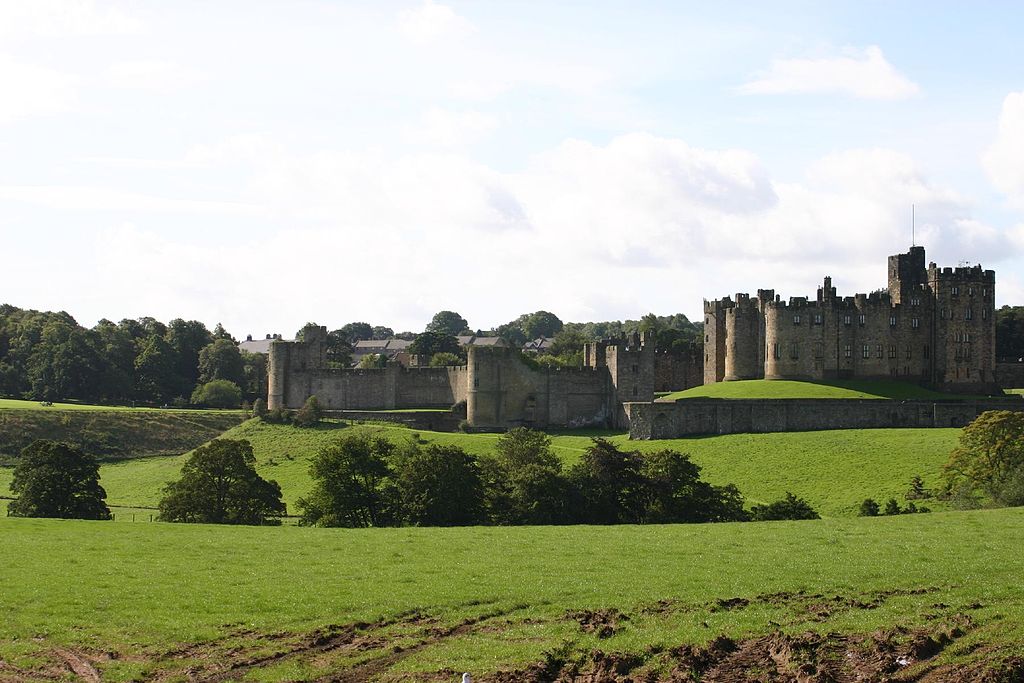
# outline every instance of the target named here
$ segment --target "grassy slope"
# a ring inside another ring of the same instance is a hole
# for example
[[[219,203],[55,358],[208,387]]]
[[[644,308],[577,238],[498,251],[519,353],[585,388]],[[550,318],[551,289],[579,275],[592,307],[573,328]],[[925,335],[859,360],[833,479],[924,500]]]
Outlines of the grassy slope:
[[[337,530],[108,523],[0,518],[0,588],[6,617],[0,621],[0,659],[20,667],[37,667],[54,648],[72,646],[88,652],[116,651],[121,657],[99,664],[111,681],[144,675],[178,660],[159,656],[179,645],[235,634],[241,647],[272,647],[254,636],[391,617],[416,608],[441,625],[496,612],[504,615],[433,643],[392,664],[389,675],[403,670],[487,672],[541,659],[543,652],[564,644],[577,649],[640,652],[649,646],[705,641],[723,632],[734,637],[781,628],[789,632],[867,632],[886,625],[919,623],[966,609],[980,626],[943,656],[963,656],[975,642],[1007,643],[1018,652],[1024,639],[1024,585],[1018,580],[1024,568],[1024,509],[790,523],[663,526]],[[876,609],[837,609],[821,621],[790,603],[755,603],[746,609],[714,610],[708,601],[788,591],[855,597],[909,589],[933,590],[923,595],[887,596]],[[631,616],[623,632],[601,641],[564,616],[569,609],[616,607]],[[265,679],[314,676],[317,663],[312,658],[264,671]],[[680,601],[653,614],[640,609],[661,600]]]
[[[835,399],[840,398],[895,399],[954,399],[962,397],[929,390],[910,383],[888,380],[854,380],[823,383],[783,380],[745,380],[704,385],[666,395],[662,400],[674,400],[690,398],[758,399],[811,398]]]
[[[10,460],[34,440],[42,438],[68,441],[80,445],[85,451],[103,459],[118,459],[157,455],[179,454],[193,448],[222,433],[242,420],[242,411],[135,411],[130,409],[118,410],[47,410],[0,410],[0,456]]]
[[[869,496],[883,503],[891,496],[901,500],[914,474],[923,477],[926,487],[937,487],[940,470],[959,437],[957,429],[893,429],[889,430],[842,430],[823,432],[745,434],[634,443],[621,434],[608,437],[622,447],[647,451],[669,447],[689,454],[704,468],[703,477],[715,484],[736,483],[750,504],[774,501],[789,491],[807,499],[823,516],[852,516],[863,499]],[[307,494],[312,483],[308,476],[309,461],[319,447],[340,436],[347,429],[368,429],[394,440],[417,437],[425,442],[459,445],[473,454],[489,453],[499,435],[417,432],[401,426],[387,425],[345,427],[333,422],[311,430],[264,424],[251,420],[223,434],[227,438],[244,438],[252,441],[261,475],[279,481],[291,513],[298,498]],[[147,458],[102,465],[101,480],[111,504],[143,507],[156,505],[163,484],[177,477],[185,456]],[[554,450],[566,464],[574,463],[590,443],[589,436],[567,434],[553,436]],[[0,491],[6,489],[12,470],[0,468]],[[927,502],[935,511],[944,508],[941,503]]]

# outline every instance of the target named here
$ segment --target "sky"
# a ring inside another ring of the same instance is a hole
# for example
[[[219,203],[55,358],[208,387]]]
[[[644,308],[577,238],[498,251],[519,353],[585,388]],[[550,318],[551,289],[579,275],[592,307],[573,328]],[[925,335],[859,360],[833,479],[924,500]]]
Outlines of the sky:
[[[146,316],[220,322],[237,337],[293,333],[310,320],[334,329],[354,320],[419,332],[437,310],[456,310],[476,329],[488,329],[535,310],[550,310],[566,321],[635,319],[649,312],[702,318],[702,300],[769,287],[785,297],[812,296],[827,274],[843,296],[885,287],[887,257],[918,243],[940,267],[979,263],[997,271],[996,305],[1024,305],[1024,2],[658,2],[225,0],[205,1],[0,0],[0,304],[69,312],[82,324]]]

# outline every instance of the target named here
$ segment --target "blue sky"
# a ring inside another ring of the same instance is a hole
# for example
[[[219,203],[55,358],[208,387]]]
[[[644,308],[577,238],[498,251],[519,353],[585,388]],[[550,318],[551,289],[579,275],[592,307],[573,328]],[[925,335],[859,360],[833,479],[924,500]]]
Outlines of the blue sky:
[[[456,309],[482,329],[544,307],[566,320],[636,318],[646,313],[700,315],[702,299],[765,287],[787,296],[811,295],[825,274],[847,295],[885,285],[885,257],[910,245],[910,204],[917,206],[918,241],[941,266],[977,261],[998,271],[997,303],[1024,305],[1024,56],[1019,45],[1024,9],[1019,3],[818,3],[372,2],[0,1],[0,234],[6,256],[2,300],[23,307],[66,310],[87,326],[102,317],[184,317],[222,323],[236,335],[292,332],[310,319],[334,328],[355,319],[417,331],[440,309]]]

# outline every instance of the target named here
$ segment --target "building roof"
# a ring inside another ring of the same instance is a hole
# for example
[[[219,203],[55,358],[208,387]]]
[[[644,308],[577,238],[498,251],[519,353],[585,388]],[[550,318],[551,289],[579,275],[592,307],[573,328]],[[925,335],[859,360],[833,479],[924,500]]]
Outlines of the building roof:
[[[247,335],[246,340],[239,343],[238,346],[239,349],[251,353],[269,355],[270,345],[273,341],[281,340],[281,335],[268,335],[267,334],[265,339],[253,339],[251,335]],[[283,340],[286,341],[294,341],[292,340]]]

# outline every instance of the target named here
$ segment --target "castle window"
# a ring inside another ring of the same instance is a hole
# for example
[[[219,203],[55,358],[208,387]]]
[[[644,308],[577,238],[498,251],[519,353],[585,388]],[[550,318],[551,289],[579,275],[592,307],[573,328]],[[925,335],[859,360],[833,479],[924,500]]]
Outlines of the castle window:
[[[912,328],[916,329],[919,328],[919,318],[915,317],[913,318],[912,319]]]
[[[859,317],[859,324],[860,326],[864,326],[866,321],[866,318],[865,314],[860,314]]]
[[[890,325],[891,327],[895,327],[897,323],[897,319],[895,315],[891,316],[890,317]]]
[[[793,317],[793,324],[795,325],[799,325],[800,323],[800,318],[801,318],[800,314],[795,314]]]
[[[814,356],[816,359],[820,359],[824,357],[823,348],[823,342],[816,342],[814,345]]]
[[[780,347],[779,343],[775,342],[773,346],[774,358],[776,359],[780,359],[781,357]]]
[[[953,286],[951,290],[951,295],[953,296],[957,296],[959,292],[959,290],[958,286]]]
[[[969,296],[973,296],[974,294],[974,289],[973,287],[969,287],[968,290],[968,294]]]
[[[988,288],[983,288],[982,292],[983,298],[987,299],[989,295],[989,293]]]
[[[896,358],[897,354],[897,349],[896,345],[890,345],[889,348],[889,358],[891,359]]]
[[[966,331],[963,335],[963,340],[966,344],[970,342],[970,333]]]
[[[972,309],[969,307],[965,309],[965,320],[970,320],[973,318]]]
[[[631,369],[632,373],[636,374],[638,371],[638,366],[635,364],[631,366]]]
[[[814,319],[814,324],[818,325],[822,324],[823,318],[821,314],[815,314]]]
[[[864,344],[862,348],[862,358],[866,358],[865,359],[870,357],[870,345],[866,344]]]
[[[880,359],[883,358],[883,352],[884,348],[882,344],[877,344],[876,347],[876,358]]]
[[[915,307],[919,306],[921,301],[920,298],[912,298],[911,301],[911,305]]]
[[[908,345],[905,350],[906,358],[907,360],[911,360],[912,356],[912,350],[910,346]]]
[[[709,335],[705,335],[705,342],[709,342]]]
[[[849,315],[844,315],[844,325],[849,326],[851,323],[851,316]]]
[[[799,346],[797,342],[791,342],[790,347],[790,358],[796,360],[799,356]]]
[[[635,385],[632,389],[632,393],[634,397],[638,395],[638,389]]]
[[[930,349],[928,345],[924,345],[923,348],[923,358],[928,359],[930,356]]]
[[[849,343],[844,346],[844,357],[848,359],[852,357],[852,347]]]
[[[478,388],[479,386],[479,378],[474,378],[474,388]]]
[[[988,309],[983,307],[982,312],[982,319],[985,320],[988,318]]]
[[[709,325],[710,323],[710,316],[707,316],[705,322],[706,325]]]

